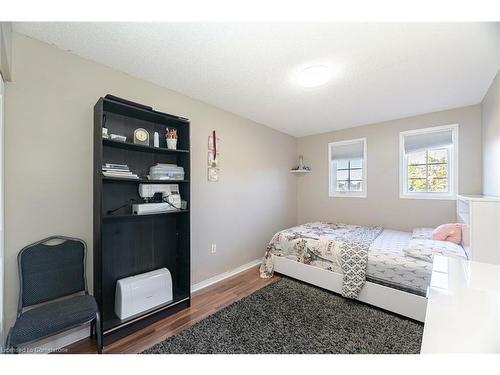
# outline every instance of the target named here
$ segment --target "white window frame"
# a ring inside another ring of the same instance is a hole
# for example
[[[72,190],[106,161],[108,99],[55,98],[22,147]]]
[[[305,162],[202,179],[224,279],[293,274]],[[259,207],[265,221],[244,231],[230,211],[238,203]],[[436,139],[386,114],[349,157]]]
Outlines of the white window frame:
[[[399,161],[400,171],[399,175],[400,195],[400,199],[426,199],[449,200],[456,200],[456,196],[458,192],[459,137],[459,124],[452,124],[450,125],[438,126],[400,132],[400,150]],[[404,146],[404,136],[441,131],[450,129],[452,132],[452,140],[453,144],[451,152],[449,152],[448,169],[448,192],[444,193],[434,192],[408,192],[408,178],[407,157]]]
[[[329,188],[329,197],[336,197],[363,198],[367,198],[367,141],[366,137],[364,138],[360,138],[342,141],[328,143],[328,170],[329,182],[328,180]],[[362,192],[347,191],[349,192],[340,192],[335,189],[336,185],[336,168],[334,169],[334,163],[332,159],[332,147],[346,145],[356,143],[360,143],[358,142],[363,142],[363,155],[362,168],[363,172],[362,179]]]

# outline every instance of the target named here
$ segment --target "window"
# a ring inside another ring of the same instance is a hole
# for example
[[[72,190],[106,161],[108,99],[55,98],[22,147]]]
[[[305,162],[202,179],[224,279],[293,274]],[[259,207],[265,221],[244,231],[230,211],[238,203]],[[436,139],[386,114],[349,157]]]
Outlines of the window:
[[[458,176],[458,125],[449,125],[404,132],[400,133],[400,198],[408,198],[449,199],[455,199]]]
[[[334,197],[366,197],[366,138],[329,143],[329,196]]]

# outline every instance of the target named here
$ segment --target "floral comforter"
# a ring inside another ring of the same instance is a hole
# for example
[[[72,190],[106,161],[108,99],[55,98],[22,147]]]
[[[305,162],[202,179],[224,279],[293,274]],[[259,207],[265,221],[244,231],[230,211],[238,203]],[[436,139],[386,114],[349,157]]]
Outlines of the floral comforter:
[[[370,227],[335,223],[313,222],[287,229],[276,233],[268,245],[260,270],[261,278],[272,278],[274,268],[272,255],[285,257],[302,263],[315,266],[343,274],[342,296],[355,299],[366,281],[366,269],[368,258],[368,250],[371,244],[382,231],[383,227]]]

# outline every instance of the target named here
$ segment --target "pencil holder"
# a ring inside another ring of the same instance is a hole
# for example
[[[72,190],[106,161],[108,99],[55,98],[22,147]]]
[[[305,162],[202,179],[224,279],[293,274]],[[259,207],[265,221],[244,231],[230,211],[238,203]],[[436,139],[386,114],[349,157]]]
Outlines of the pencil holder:
[[[167,144],[167,148],[170,149],[176,149],[177,145],[177,139],[171,138],[167,138],[166,140]]]

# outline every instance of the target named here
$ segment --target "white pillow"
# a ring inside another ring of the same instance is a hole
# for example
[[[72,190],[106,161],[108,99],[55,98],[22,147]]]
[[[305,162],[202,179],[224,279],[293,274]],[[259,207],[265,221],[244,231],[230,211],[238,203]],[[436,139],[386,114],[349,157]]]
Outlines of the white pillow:
[[[432,239],[432,232],[435,230],[432,228],[415,228],[413,231],[412,235],[412,239]]]
[[[460,245],[447,241],[440,241],[429,239],[412,239],[407,247],[403,249],[405,255],[430,262],[432,262],[434,255],[442,255],[457,258],[467,258],[465,251]]]

